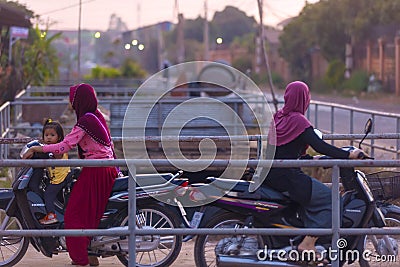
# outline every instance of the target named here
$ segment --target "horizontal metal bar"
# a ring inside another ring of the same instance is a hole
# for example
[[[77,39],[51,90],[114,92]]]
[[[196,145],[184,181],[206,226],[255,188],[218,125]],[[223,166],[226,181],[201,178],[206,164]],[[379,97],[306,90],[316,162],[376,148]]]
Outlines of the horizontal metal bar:
[[[236,235],[240,234],[259,235],[272,235],[276,236],[287,235],[302,235],[306,234],[322,236],[332,234],[332,229],[308,228],[236,228],[227,228],[221,229],[199,228],[195,229],[191,228],[175,228],[171,229],[135,229],[134,233],[138,235],[185,235],[189,234],[198,235],[206,235],[210,234],[221,235]],[[124,236],[129,235],[130,232],[127,227],[116,227],[118,228],[106,229],[82,229],[64,230],[57,229],[35,230],[4,230],[0,231],[0,236],[83,236]],[[364,235],[362,234],[379,235],[385,234],[394,235],[400,235],[400,227],[388,227],[386,228],[340,228],[340,234],[347,235]]]
[[[236,135],[234,136],[156,136],[134,137],[112,137],[113,141],[126,141],[139,142],[148,141],[152,142],[169,141],[183,141],[187,142],[192,141],[200,141],[204,139],[218,140],[223,141],[223,140],[230,141],[250,141],[267,140],[267,136],[263,135]],[[329,140],[348,140],[361,139],[365,135],[357,134],[324,134],[322,139]],[[400,139],[400,133],[389,133],[385,134],[372,134],[368,135],[365,139]],[[4,138],[0,139],[0,144],[25,143],[36,139],[38,138]],[[26,129],[26,127],[19,127],[21,128]]]
[[[173,159],[173,163],[182,167],[204,166],[205,165],[211,167],[223,167],[227,166],[236,167],[248,166],[271,167],[331,167],[335,166],[344,167],[400,167],[400,160],[340,160],[336,159],[332,160],[223,160],[215,159],[205,160],[197,159],[191,160],[177,159]],[[24,160],[8,159],[0,160],[0,167],[20,167],[24,166],[39,167],[53,166],[57,167],[64,166],[89,166],[93,167],[98,166],[125,166],[134,165],[138,167],[153,166],[168,166],[172,164],[170,159],[116,159],[112,160],[90,159],[71,159],[67,160],[49,159],[28,159]]]
[[[322,106],[332,107],[346,110],[350,110],[361,113],[374,115],[379,116],[391,117],[396,118],[400,118],[400,114],[384,112],[377,111],[364,109],[348,106],[340,104],[333,103],[329,102],[325,102],[313,100],[311,100],[310,104]]]

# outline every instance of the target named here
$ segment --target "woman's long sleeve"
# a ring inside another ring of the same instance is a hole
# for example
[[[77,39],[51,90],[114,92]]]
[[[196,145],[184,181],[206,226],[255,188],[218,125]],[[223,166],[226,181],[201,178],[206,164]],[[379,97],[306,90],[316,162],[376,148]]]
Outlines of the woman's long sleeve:
[[[329,144],[324,141],[318,137],[315,133],[313,129],[313,127],[308,127],[300,136],[304,142],[310,145],[316,152],[338,159],[347,159],[349,156],[349,152],[341,149],[335,146]]]
[[[61,154],[66,153],[77,145],[82,139],[86,133],[80,128],[76,126],[75,126],[69,134],[65,136],[64,140],[58,143],[43,146],[43,152],[47,153],[52,152],[50,153]]]

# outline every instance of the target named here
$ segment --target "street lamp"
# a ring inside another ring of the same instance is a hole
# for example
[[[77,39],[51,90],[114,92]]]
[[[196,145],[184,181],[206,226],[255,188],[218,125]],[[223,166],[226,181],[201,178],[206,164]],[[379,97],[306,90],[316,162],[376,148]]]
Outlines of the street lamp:
[[[145,47],[144,44],[140,44],[139,43],[138,48],[140,51],[144,50]]]
[[[216,38],[216,43],[218,44],[222,44],[223,43],[223,39],[221,37],[217,37],[219,38]]]

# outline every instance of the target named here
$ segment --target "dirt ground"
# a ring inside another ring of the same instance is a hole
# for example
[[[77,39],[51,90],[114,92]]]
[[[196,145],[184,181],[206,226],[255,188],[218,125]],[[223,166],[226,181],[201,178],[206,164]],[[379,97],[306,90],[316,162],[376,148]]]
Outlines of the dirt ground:
[[[31,246],[30,246],[27,253],[24,257],[16,266],[21,267],[38,267],[40,262],[40,267],[68,267],[75,266],[70,264],[71,261],[67,253],[63,253],[58,255],[53,256],[53,258],[49,258],[38,252]],[[194,241],[188,241],[187,243],[183,243],[181,252],[177,259],[172,266],[175,267],[188,267],[195,266],[193,256],[193,249]],[[99,258],[99,262],[101,267],[108,267],[125,266],[115,257],[110,257],[108,258]]]
[[[47,258],[30,246],[28,252],[17,266],[20,267],[37,267],[40,262],[41,267],[68,267],[75,266],[70,264],[70,260],[67,253],[57,255],[52,258]],[[188,267],[195,266],[193,255],[193,251],[194,241],[192,240],[188,242],[183,244],[180,254],[177,259],[172,265],[174,267]],[[123,266],[116,257],[111,257],[109,258],[100,258],[99,261],[101,267],[110,267]],[[371,267],[395,267],[400,266],[400,261],[399,256],[396,262],[388,263],[371,263]],[[360,266],[356,264],[344,265],[350,267]]]

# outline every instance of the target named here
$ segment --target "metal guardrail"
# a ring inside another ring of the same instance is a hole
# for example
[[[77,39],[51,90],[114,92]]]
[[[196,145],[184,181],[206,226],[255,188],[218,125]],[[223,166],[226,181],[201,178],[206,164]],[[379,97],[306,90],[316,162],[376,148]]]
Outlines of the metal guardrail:
[[[320,108],[330,109],[330,129],[324,129],[324,132],[332,134],[336,133],[335,132],[335,123],[339,120],[344,120],[343,116],[339,116],[338,118],[334,116],[335,112],[340,110],[343,111],[348,112],[348,128],[349,126],[348,132],[351,136],[355,132],[354,128],[355,122],[355,118],[356,114],[362,114],[366,115],[371,118],[375,122],[377,118],[388,119],[393,120],[392,124],[394,128],[392,132],[400,133],[400,114],[385,112],[376,111],[348,106],[339,104],[311,100],[310,106],[313,106],[313,108],[309,108],[306,114],[308,118],[312,121],[315,128],[318,128],[320,124],[320,119],[327,120],[327,117],[322,118],[318,117]],[[371,148],[371,154],[374,154],[374,150],[377,149],[389,152],[394,153],[396,157],[396,159],[400,159],[400,139],[396,137],[394,148],[388,147],[376,144],[372,138],[370,144],[368,144]],[[372,133],[375,133],[375,129],[377,126],[374,122]]]
[[[307,116],[317,129],[323,122],[330,120],[329,126],[321,128],[324,133],[333,134],[339,134],[336,130],[338,121],[348,120],[348,134],[354,134],[355,130],[355,125],[357,121],[356,117],[361,114],[370,117],[374,120],[392,120],[384,124],[393,125],[393,129],[385,132],[400,133],[400,114],[382,112],[325,102],[311,100],[310,107],[307,112]],[[10,103],[10,112],[13,112],[13,116],[7,115],[13,119],[10,125],[10,131],[27,130],[36,130],[39,128],[32,126],[23,126],[23,128],[16,126],[15,122],[21,117],[22,111],[22,106],[26,104],[37,105],[68,105],[67,99],[64,95],[68,94],[68,87],[61,88],[53,87],[33,87],[26,91],[21,92],[16,100]],[[108,97],[103,98],[99,96],[99,104],[106,106],[121,104],[128,105],[132,94],[136,89],[127,87],[123,88],[113,87],[99,87],[98,90],[103,96],[112,95],[114,91],[117,98],[112,99]],[[371,148],[370,154],[373,155],[375,150],[379,150],[392,153],[396,159],[400,159],[400,137],[393,141],[387,141],[388,145],[377,144],[374,139],[370,139],[370,143],[366,144]],[[266,110],[264,96],[249,94],[247,101],[252,105],[259,105],[260,110]],[[43,93],[50,94],[54,93],[54,96],[46,96],[47,98],[31,96],[33,92],[39,94]],[[121,127],[120,123],[113,123],[109,128],[118,132]],[[169,103],[180,103],[182,99],[178,97],[174,99],[168,99]],[[342,116],[335,117],[336,112],[347,112],[346,119]],[[329,110],[329,115],[321,117],[320,110]],[[189,88],[192,90],[207,90],[207,88]],[[337,139],[330,139],[333,145]],[[62,93],[63,99],[59,98]],[[283,101],[279,101],[281,106]],[[66,126],[66,131],[70,128]],[[383,138],[387,140],[392,138]],[[375,133],[374,128],[372,133]]]
[[[346,229],[340,227],[340,205],[339,182],[339,167],[400,167],[400,161],[394,160],[325,160],[321,161],[309,160],[276,160],[272,161],[268,160],[233,160],[229,161],[225,160],[215,160],[210,165],[240,167],[246,164],[253,166],[267,167],[272,165],[272,167],[332,167],[332,229],[284,229],[268,228],[246,229],[208,229],[204,228],[196,229],[170,229],[158,230],[150,229],[146,230],[140,229],[136,229],[135,221],[136,207],[136,184],[134,181],[136,174],[135,168],[141,166],[148,164],[148,160],[131,159],[121,160],[56,160],[52,159],[42,160],[34,159],[36,160],[6,160],[0,161],[0,167],[13,167],[30,166],[34,167],[57,166],[124,166],[128,165],[132,167],[128,187],[129,191],[128,214],[129,219],[128,228],[124,227],[106,231],[98,229],[54,230],[4,230],[0,231],[0,235],[21,236],[30,236],[34,235],[43,236],[82,236],[107,235],[111,236],[120,235],[127,235],[129,239],[129,255],[136,255],[136,247],[135,245],[136,235],[155,234],[173,234],[177,235],[190,234],[248,234],[271,235],[328,235],[332,234],[332,249],[337,250],[338,248],[337,242],[342,235],[385,234],[392,234],[396,235],[400,234],[400,228],[382,229],[368,229],[358,228]],[[183,167],[203,164],[210,162],[203,160],[194,161],[177,160],[176,163]],[[158,166],[168,164],[169,160],[150,160],[154,166]],[[332,262],[333,267],[339,267],[339,257]],[[135,262],[129,261],[129,267],[137,266]]]

